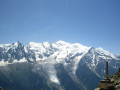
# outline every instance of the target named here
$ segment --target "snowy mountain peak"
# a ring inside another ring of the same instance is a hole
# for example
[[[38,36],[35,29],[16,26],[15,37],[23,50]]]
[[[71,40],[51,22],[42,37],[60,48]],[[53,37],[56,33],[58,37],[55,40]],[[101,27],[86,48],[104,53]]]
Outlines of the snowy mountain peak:
[[[42,43],[45,48],[48,48],[52,45],[48,42],[44,42]]]
[[[23,47],[23,45],[18,41],[16,42],[11,44],[11,46],[18,47]]]
[[[18,41],[14,43],[13,44],[17,46],[17,45],[22,44]]]
[[[26,46],[26,47],[32,50],[38,50],[40,47],[42,50],[41,46],[43,45],[41,43],[31,42]]]
[[[76,44],[70,44],[75,47],[73,48],[78,48],[76,49],[80,50],[84,52],[86,52],[92,47],[88,47],[78,43],[74,43]]]
[[[14,43],[8,44],[0,44],[0,47],[4,49],[6,53],[9,49],[14,49],[24,47],[19,41]]]
[[[29,42],[28,45],[35,45],[39,43],[33,42]]]
[[[117,59],[117,56],[116,56],[112,53],[103,49],[104,48],[99,47],[99,48],[94,49],[99,53],[103,55],[109,56],[113,58],[113,59]]]
[[[64,41],[60,40],[58,41],[54,44],[61,45],[67,45],[71,44]]]
[[[26,46],[32,48],[34,49],[35,48],[40,48],[42,45],[42,43],[31,42]]]

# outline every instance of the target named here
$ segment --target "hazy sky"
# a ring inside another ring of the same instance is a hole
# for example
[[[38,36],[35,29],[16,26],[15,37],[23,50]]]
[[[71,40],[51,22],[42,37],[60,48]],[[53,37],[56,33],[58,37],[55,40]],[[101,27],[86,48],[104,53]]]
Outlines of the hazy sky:
[[[30,42],[45,42],[43,41],[55,42],[59,40],[61,40],[72,43],[80,43],[87,46],[100,47],[101,47],[114,53],[120,55],[120,0],[0,0],[0,44],[9,43],[19,41],[25,45]]]

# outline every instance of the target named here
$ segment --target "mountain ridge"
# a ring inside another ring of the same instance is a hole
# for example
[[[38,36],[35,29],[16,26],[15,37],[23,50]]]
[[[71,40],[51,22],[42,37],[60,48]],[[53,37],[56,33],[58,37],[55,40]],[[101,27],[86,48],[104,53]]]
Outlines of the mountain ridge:
[[[100,82],[98,81],[102,78],[104,78],[105,68],[104,62],[109,61],[110,67],[110,69],[113,71],[110,73],[113,73],[119,68],[120,64],[120,58],[117,56],[105,50],[100,48],[88,47],[78,43],[71,44],[63,41],[59,41],[55,43],[52,43],[47,42],[39,43],[31,42],[25,46],[20,43],[21,42],[17,42],[10,44],[4,44],[0,45],[0,67],[12,67],[12,65],[17,68],[20,68],[17,66],[17,63],[23,64],[26,63],[32,67],[31,69],[33,71],[28,73],[32,74],[33,74],[34,71],[38,73],[40,77],[44,77],[43,81],[44,79],[46,82],[45,86],[46,84],[49,88],[49,85],[58,89],[63,90],[68,88],[68,86],[64,85],[66,81],[59,75],[64,75],[66,78],[69,77],[71,83],[75,85],[74,87],[75,87],[79,90],[78,88],[83,88],[82,90],[91,88],[92,89],[96,87],[96,82]],[[88,79],[92,78],[94,80],[95,77],[97,79],[94,81]],[[88,83],[85,81],[83,80],[89,80],[90,82],[90,83]],[[86,75],[92,75],[88,77]],[[93,83],[93,85],[91,85],[91,83],[92,81]],[[63,70],[62,72],[60,69],[60,68]],[[24,71],[26,72],[26,75],[28,72]],[[14,71],[17,73],[19,72]],[[23,66],[23,67],[27,68],[24,66]],[[47,78],[47,82],[46,80]]]

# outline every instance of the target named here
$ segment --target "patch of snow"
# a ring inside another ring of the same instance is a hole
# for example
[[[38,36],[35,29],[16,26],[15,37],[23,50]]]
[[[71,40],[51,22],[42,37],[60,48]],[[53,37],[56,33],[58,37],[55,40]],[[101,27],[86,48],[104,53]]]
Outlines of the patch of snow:
[[[76,58],[78,59],[75,59],[73,67],[72,66],[73,71],[72,71],[74,75],[76,75],[76,71],[78,67],[78,65],[80,61],[83,56],[83,55],[80,56]]]
[[[24,47],[25,52],[27,53],[28,51],[26,47]]]
[[[0,47],[4,49],[5,51],[3,52],[7,52],[11,47],[11,44],[0,44]]]
[[[10,47],[11,44],[0,44],[0,47],[5,48],[6,47]]]
[[[9,61],[4,62],[3,60],[1,61],[0,62],[0,66],[5,66],[9,64],[19,63],[26,62],[28,61],[24,58],[22,59],[19,60],[19,61],[15,59],[15,61],[14,59],[12,63],[7,62]]]
[[[24,58],[20,59],[19,61],[17,60],[15,58],[15,61],[14,59],[12,63],[16,63],[20,62],[19,63],[23,62],[27,62],[28,61]]]
[[[0,62],[0,66],[5,66],[9,64],[8,60],[7,62],[4,62],[3,60],[1,61]]]
[[[60,83],[57,77],[56,72],[56,71],[52,69],[51,71],[48,71],[49,77],[51,81],[59,85],[60,85]]]
[[[16,47],[18,47],[19,43],[20,42],[15,42],[14,45]]]
[[[92,62],[91,66],[94,67],[96,66],[95,61],[95,54],[93,50]]]

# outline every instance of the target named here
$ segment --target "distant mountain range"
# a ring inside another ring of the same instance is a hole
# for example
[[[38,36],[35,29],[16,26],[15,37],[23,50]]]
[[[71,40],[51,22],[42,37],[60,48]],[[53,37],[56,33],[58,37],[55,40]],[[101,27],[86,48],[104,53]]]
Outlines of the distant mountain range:
[[[119,69],[120,65],[120,56],[115,55],[112,53],[101,48],[97,48],[84,46],[78,43],[71,44],[63,41],[59,41],[55,43],[52,43],[46,42],[40,43],[30,42],[29,44],[25,46],[19,42],[17,42],[10,44],[0,44],[0,86],[1,86],[6,90],[93,90],[98,84],[100,80],[104,78],[105,70],[105,62],[109,60],[109,74],[111,75],[117,71]]]

